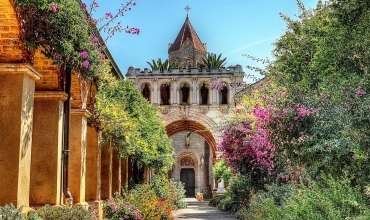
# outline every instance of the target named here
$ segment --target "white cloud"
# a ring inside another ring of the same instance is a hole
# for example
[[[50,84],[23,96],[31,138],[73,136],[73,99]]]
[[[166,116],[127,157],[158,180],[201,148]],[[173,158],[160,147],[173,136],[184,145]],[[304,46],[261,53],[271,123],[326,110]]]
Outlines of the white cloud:
[[[269,41],[277,38],[278,37],[280,36],[275,36],[267,39],[261,40],[260,40],[244,46],[237,49],[233,51],[232,51],[225,56],[230,56],[230,55],[245,49],[261,43]]]

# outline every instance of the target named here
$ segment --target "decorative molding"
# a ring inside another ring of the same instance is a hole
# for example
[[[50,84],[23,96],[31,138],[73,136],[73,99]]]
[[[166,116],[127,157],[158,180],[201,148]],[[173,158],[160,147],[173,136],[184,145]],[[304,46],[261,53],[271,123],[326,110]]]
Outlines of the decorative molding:
[[[29,64],[21,63],[23,64],[4,63],[0,63],[0,75],[3,74],[23,74],[27,75],[34,80],[39,80],[42,78],[43,74],[40,73],[30,65]]]
[[[170,107],[168,106],[166,106],[161,109],[160,110],[162,114],[168,114],[170,111]]]
[[[62,101],[68,100],[67,99],[68,97],[66,93],[61,91],[36,91],[34,94],[34,98],[37,99],[58,99]]]

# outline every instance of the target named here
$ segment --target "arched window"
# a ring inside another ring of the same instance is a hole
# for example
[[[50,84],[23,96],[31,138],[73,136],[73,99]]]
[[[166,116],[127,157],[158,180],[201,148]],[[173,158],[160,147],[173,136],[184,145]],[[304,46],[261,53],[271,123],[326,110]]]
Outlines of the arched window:
[[[169,105],[170,93],[170,85],[168,84],[162,84],[160,88],[161,102],[162,105]]]
[[[200,88],[200,104],[203,105],[207,105],[208,103],[208,97],[209,89],[207,85],[205,84],[207,83],[203,83],[201,87]]]
[[[145,84],[144,88],[142,90],[142,94],[144,98],[146,98],[150,103],[150,89],[148,85],[149,84]]]
[[[189,97],[190,89],[189,84],[188,86],[185,82],[182,86],[181,84],[180,91],[181,91],[180,93],[180,97],[179,97],[181,101],[180,103],[183,104],[189,104]]]
[[[228,92],[229,92],[227,87],[225,84],[222,89],[220,91],[220,96],[221,94],[220,99],[221,100],[220,104],[228,104]]]

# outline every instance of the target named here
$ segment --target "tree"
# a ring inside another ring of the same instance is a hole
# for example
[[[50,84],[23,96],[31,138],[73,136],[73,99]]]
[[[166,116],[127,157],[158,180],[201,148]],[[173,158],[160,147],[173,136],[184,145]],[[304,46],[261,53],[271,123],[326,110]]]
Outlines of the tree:
[[[227,63],[225,62],[227,58],[226,57],[222,59],[221,60],[222,53],[217,56],[213,53],[208,53],[206,57],[201,60],[203,62],[199,63],[200,68],[201,67],[205,67],[204,66],[208,68],[215,67],[219,68],[224,66]]]
[[[172,67],[171,66],[167,58],[164,63],[163,61],[162,63],[161,58],[157,58],[159,59],[156,62],[153,58],[151,63],[147,61],[147,62],[150,66],[152,70],[154,69],[158,69],[162,72],[164,69],[168,70]]]
[[[163,123],[161,122],[157,113],[157,109],[152,107],[141,95],[132,82],[125,80],[117,80],[112,77],[110,72],[110,68],[107,63],[104,70],[100,73],[98,82],[99,88],[97,95],[97,101],[93,120],[100,122],[100,129],[104,132],[106,139],[110,141],[112,147],[119,149],[119,157],[125,157],[128,155],[132,156],[135,160],[139,161],[148,167],[154,168],[157,172],[166,173],[173,163],[173,148],[171,142],[166,133]]]

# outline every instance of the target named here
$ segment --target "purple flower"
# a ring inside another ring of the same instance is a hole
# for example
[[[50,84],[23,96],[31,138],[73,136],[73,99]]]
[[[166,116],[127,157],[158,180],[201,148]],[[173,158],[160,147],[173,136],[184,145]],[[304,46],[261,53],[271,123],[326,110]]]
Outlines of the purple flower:
[[[53,13],[54,11],[54,14],[57,10],[57,4],[55,3],[51,6],[53,7],[51,9]]]
[[[85,58],[88,56],[88,52],[87,51],[83,51],[82,53],[81,51],[81,55],[84,59]]]
[[[317,90],[313,90],[314,93],[317,93]]]
[[[86,3],[82,3],[83,10],[84,8],[86,11],[87,5]]]
[[[237,110],[236,108],[236,113],[240,113],[241,111],[242,110],[238,108]]]
[[[87,61],[85,61],[81,64],[86,68],[90,67],[89,66],[89,62]]]

